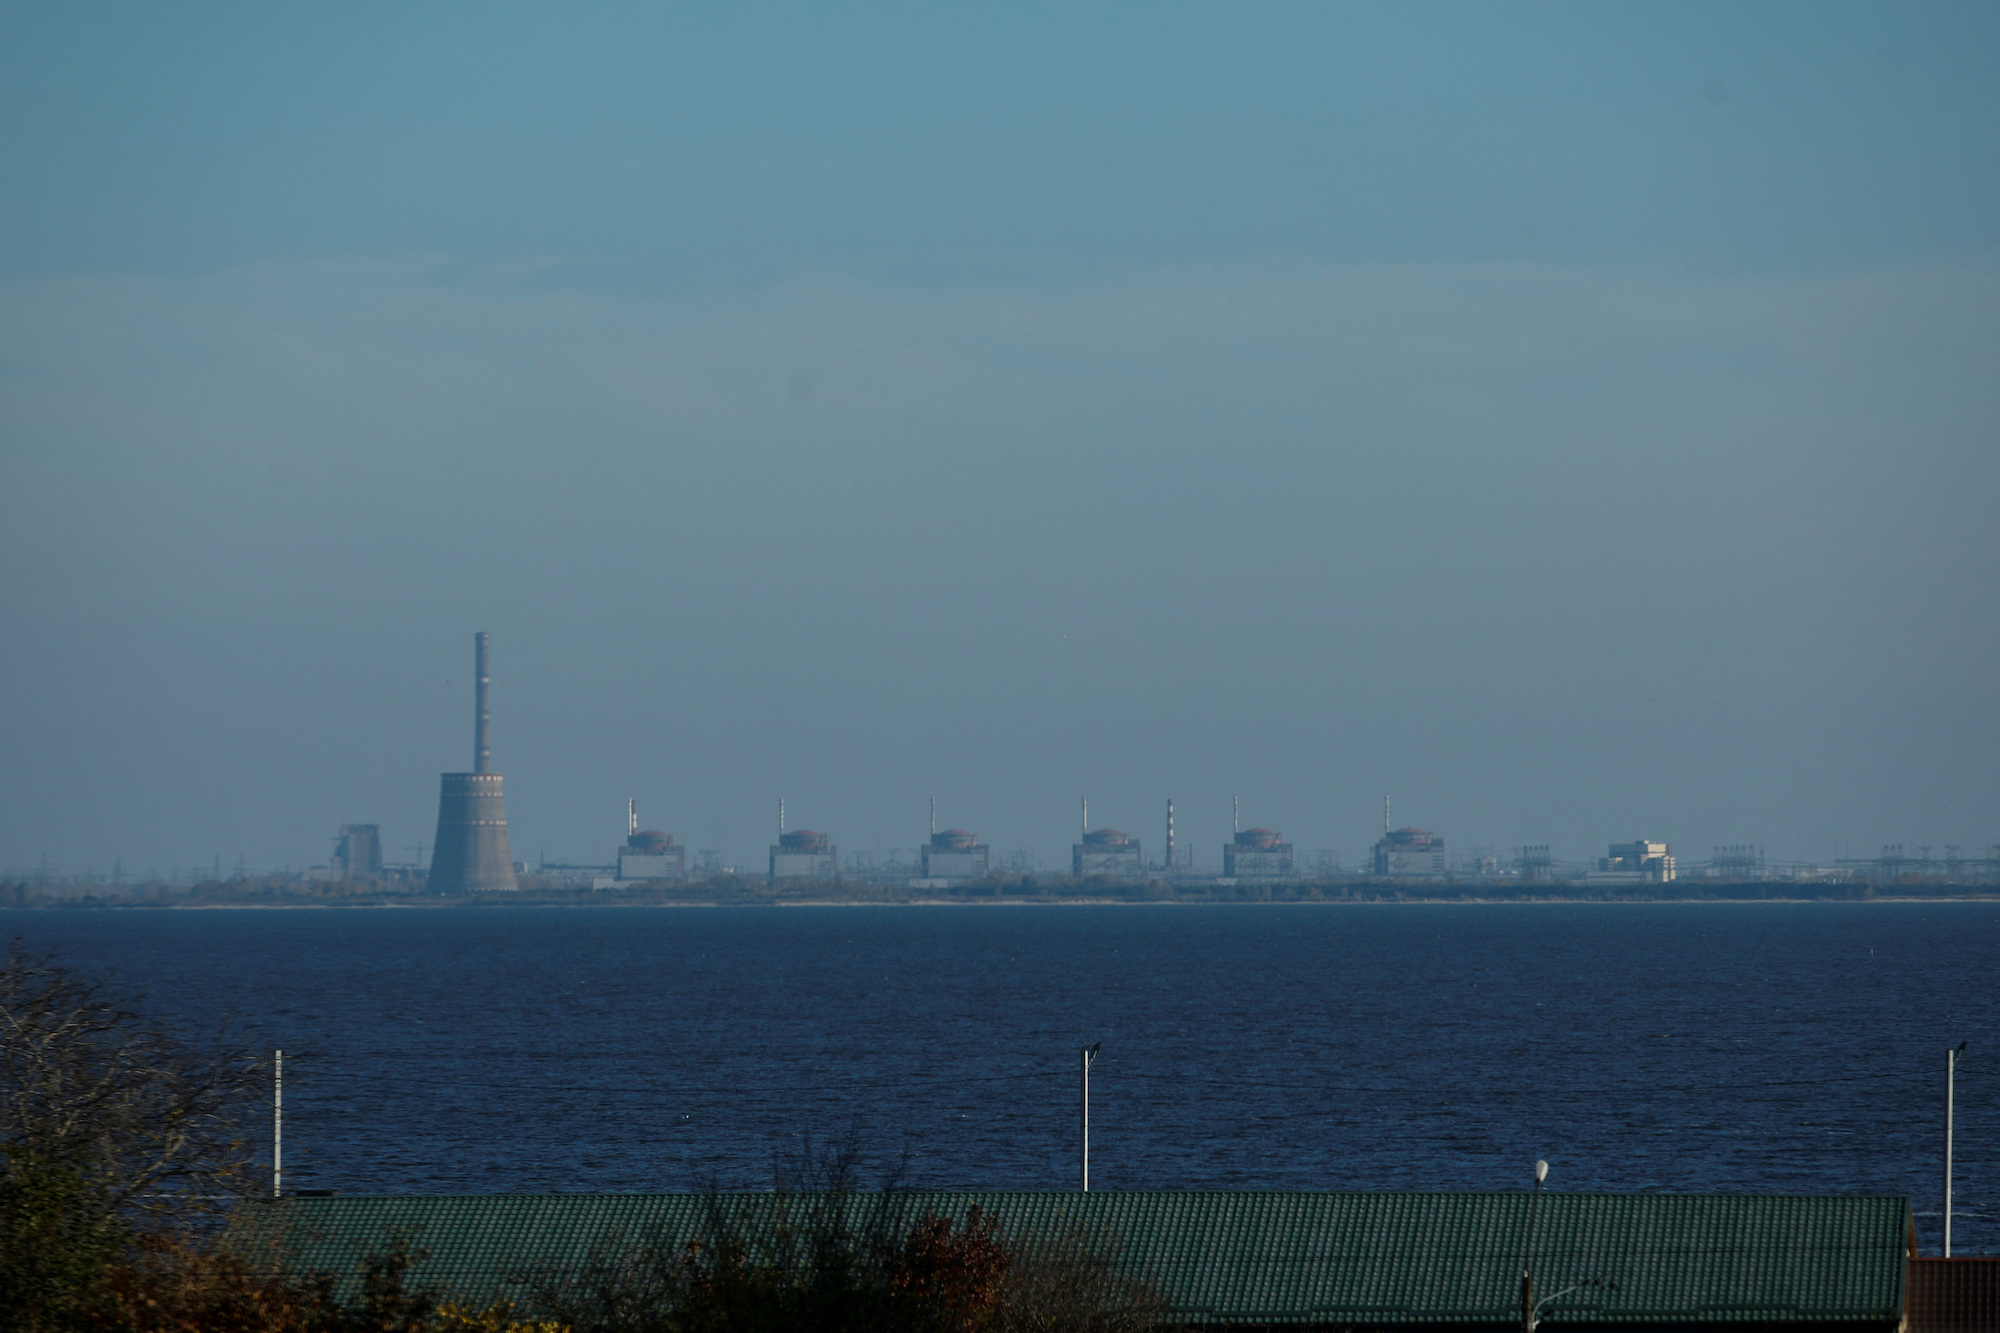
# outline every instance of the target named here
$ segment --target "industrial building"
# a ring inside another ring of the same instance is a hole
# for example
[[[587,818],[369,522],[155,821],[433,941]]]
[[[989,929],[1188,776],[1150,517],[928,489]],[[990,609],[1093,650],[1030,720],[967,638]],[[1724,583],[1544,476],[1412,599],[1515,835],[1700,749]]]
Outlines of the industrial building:
[[[1223,850],[1224,878],[1288,878],[1294,874],[1294,845],[1282,841],[1279,833],[1262,827],[1237,831]]]
[[[771,880],[788,879],[832,880],[838,876],[837,850],[827,836],[810,830],[782,832],[777,843],[769,846]]]
[[[1528,844],[1521,847],[1514,864],[1514,871],[1523,882],[1540,884],[1553,883],[1558,875],[1550,844]]]
[[[1083,831],[1080,843],[1073,844],[1073,874],[1077,876],[1101,876],[1117,878],[1142,878],[1145,869],[1140,842],[1121,831],[1108,828]]]
[[[673,836],[657,830],[640,831],[634,799],[628,802],[627,838],[616,854],[616,884],[653,880],[681,880],[686,878],[685,849],[678,845]]]
[[[442,773],[438,821],[428,881],[430,891],[447,894],[518,890],[518,881],[509,848],[501,775],[491,770],[488,634],[475,634],[475,761],[472,773]]]
[[[678,845],[673,836],[657,830],[635,831],[628,835],[625,845],[617,851],[617,876],[621,881],[679,879],[686,879],[685,849]]]
[[[380,826],[376,824],[343,824],[340,829],[331,868],[337,878],[347,880],[373,878],[381,873]]]
[[[1669,843],[1640,840],[1630,843],[1610,844],[1607,856],[1599,860],[1597,870],[1583,874],[1584,883],[1606,884],[1619,883],[1633,884],[1670,882],[1676,878],[1675,861]]]
[[[921,852],[922,878],[939,880],[984,878],[989,872],[989,846],[977,842],[977,835],[966,830],[949,829],[942,832],[934,832]]]
[[[1431,832],[1412,827],[1387,831],[1374,847],[1374,875],[1387,878],[1444,878],[1449,872],[1444,840]]]

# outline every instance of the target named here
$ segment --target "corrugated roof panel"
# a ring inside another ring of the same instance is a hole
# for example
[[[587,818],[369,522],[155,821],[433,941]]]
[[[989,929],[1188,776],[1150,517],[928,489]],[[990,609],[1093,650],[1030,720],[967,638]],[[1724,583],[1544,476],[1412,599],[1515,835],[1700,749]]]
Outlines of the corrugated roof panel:
[[[1378,1325],[1517,1323],[1518,1283],[1529,1205],[1528,1194],[1372,1194],[1224,1192],[916,1193],[851,1196],[841,1201],[851,1225],[860,1226],[878,1209],[906,1224],[930,1212],[962,1220],[975,1205],[999,1219],[1003,1235],[1016,1242],[1074,1231],[1116,1251],[1120,1268],[1158,1284],[1177,1320]],[[1908,1203],[1894,1196],[1544,1195],[1538,1207],[1535,1248],[1536,1290],[1544,1296],[1588,1279],[1617,1284],[1617,1290],[1583,1288],[1544,1307],[1549,1325],[1743,1322],[1894,1323],[1902,1313]],[[600,1247],[674,1246],[705,1233],[718,1215],[747,1233],[769,1233],[782,1213],[794,1222],[827,1201],[814,1196],[657,1194],[294,1199],[248,1207],[245,1233],[291,1227],[304,1265],[350,1273],[365,1246],[402,1232],[430,1251],[415,1280],[479,1297],[506,1294],[524,1277],[573,1267]]]

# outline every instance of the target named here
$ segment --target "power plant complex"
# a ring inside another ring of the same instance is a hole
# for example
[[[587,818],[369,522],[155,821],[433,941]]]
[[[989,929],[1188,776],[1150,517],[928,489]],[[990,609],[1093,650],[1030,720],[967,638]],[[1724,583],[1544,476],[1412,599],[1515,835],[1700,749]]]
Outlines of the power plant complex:
[[[1336,852],[1320,851],[1307,867],[1278,830],[1241,827],[1240,803],[1233,808],[1230,840],[1221,847],[1219,871],[1196,871],[1194,849],[1177,837],[1174,801],[1165,801],[1164,850],[1158,862],[1148,862],[1140,839],[1114,828],[1091,828],[1089,798],[1082,798],[1078,840],[1072,845],[1068,872],[1075,879],[1131,882],[1154,879],[1236,882],[1359,879],[1414,881],[1509,880],[1525,884],[1568,883],[1601,887],[1663,885],[1686,876],[1667,842],[1645,839],[1612,844],[1594,863],[1558,865],[1546,845],[1522,845],[1506,860],[1481,849],[1454,860],[1439,834],[1415,826],[1393,827],[1385,796],[1380,836],[1362,867],[1343,872]],[[427,883],[431,893],[457,895],[519,891],[521,869],[511,857],[502,776],[492,765],[489,635],[475,633],[473,764],[470,771],[441,773],[437,820]],[[845,866],[830,834],[786,827],[786,803],[779,799],[777,840],[769,846],[762,874],[770,881],[905,881],[914,887],[945,887],[1034,874],[1036,859],[1026,851],[1008,855],[997,868],[990,847],[966,828],[938,829],[934,797],[927,840],[907,861],[861,853]],[[669,832],[640,828],[637,801],[627,800],[624,842],[613,849],[609,865],[540,865],[541,882],[612,889],[690,880],[687,850]],[[1938,862],[1926,847],[1907,858],[1901,845],[1885,848],[1879,860],[1839,862],[1853,871],[1812,867],[1787,877],[1960,880],[2000,877],[2000,844],[1982,858],[1963,858],[1955,846]],[[385,865],[379,824],[343,824],[329,864],[305,872],[308,880],[356,882],[422,876],[423,865]],[[1697,878],[1743,882],[1769,878],[1761,848],[1731,844],[1692,871]],[[717,852],[703,851],[698,877],[737,874]]]

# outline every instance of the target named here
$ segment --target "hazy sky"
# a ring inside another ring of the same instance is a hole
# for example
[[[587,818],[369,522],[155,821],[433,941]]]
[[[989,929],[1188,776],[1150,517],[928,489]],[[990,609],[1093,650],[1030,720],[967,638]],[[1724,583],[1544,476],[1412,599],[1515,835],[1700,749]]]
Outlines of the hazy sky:
[[[2000,439],[2000,7],[1814,4],[1227,6],[5,6],[0,23],[0,867],[323,863],[338,823],[380,822],[392,857],[431,837],[439,772],[469,766],[471,633],[494,634],[497,749],[517,857],[604,861],[636,796],[645,824],[759,865],[783,794],[792,819],[853,850],[916,845],[934,793],[942,822],[1065,865],[1079,799],[1157,852],[1166,797],[1210,868],[1239,794],[1246,819],[1355,864],[1379,830],[1381,794],[1456,850],[1547,842],[1567,858],[1647,835],[1698,861],[1717,843],[1759,842],[1774,859],[2000,842]]]

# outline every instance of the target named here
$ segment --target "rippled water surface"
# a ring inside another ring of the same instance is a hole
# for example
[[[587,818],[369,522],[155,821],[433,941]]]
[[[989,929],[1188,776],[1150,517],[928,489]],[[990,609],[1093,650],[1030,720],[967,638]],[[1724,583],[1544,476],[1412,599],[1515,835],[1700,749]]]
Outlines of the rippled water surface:
[[[1076,1180],[1078,1046],[1103,1042],[1091,1079],[1094,1188],[1494,1189],[1520,1187],[1537,1155],[1552,1161],[1551,1186],[1574,1190],[1870,1191],[1910,1194],[1929,1253],[1940,1216],[1944,1049],[1969,1040],[1958,1083],[1956,1252],[2000,1250],[1993,1204],[2000,1158],[2000,1032],[1996,1030],[2000,904],[237,910],[6,912],[6,929],[195,1020],[229,1015],[265,1045],[287,1048],[287,1183],[353,1192],[671,1189],[762,1185],[805,1138],[856,1141],[913,1183],[941,1187],[1066,1188]]]

